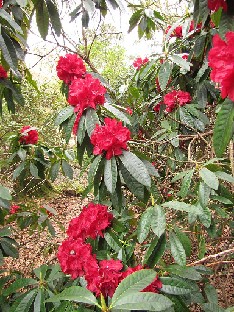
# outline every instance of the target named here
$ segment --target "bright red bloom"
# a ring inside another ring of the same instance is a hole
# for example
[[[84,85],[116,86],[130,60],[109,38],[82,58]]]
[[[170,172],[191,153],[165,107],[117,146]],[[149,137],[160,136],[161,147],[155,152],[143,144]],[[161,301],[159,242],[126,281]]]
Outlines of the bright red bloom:
[[[188,54],[183,54],[182,57],[184,60],[188,60]]]
[[[234,102],[234,87],[233,83],[234,79],[234,48],[233,44],[234,36],[234,32],[229,32],[225,34],[226,41],[222,40],[217,33],[213,38],[213,48],[209,52],[208,57],[209,65],[212,69],[210,77],[212,81],[219,83],[221,91],[221,97],[224,98],[229,97]]]
[[[142,58],[138,58],[133,62],[133,66],[138,70],[143,66],[149,62],[149,60],[147,57],[143,59]]]
[[[160,113],[160,108],[163,103],[163,101],[158,102],[154,107],[153,110],[158,113],[159,111]]]
[[[183,37],[182,32],[182,26],[177,26],[170,35],[171,39],[173,37],[181,38]],[[165,32],[167,35],[170,30],[172,26],[168,26],[166,30],[165,31]]]
[[[208,8],[213,11],[218,11],[219,9],[220,8],[221,8],[225,11],[227,11],[227,4],[226,0],[208,0]]]
[[[71,84],[69,88],[69,92],[68,103],[74,107],[74,111],[77,115],[74,125],[73,129],[73,133],[76,135],[80,119],[85,109],[89,107],[95,109],[97,105],[103,105],[105,101],[104,93],[106,93],[106,89],[101,84],[99,80],[94,78],[91,74],[87,74],[84,79],[74,79]]]
[[[128,128],[123,126],[122,122],[118,122],[116,119],[104,118],[105,125],[96,125],[96,126],[91,136],[91,142],[94,146],[93,154],[96,155],[103,154],[101,153],[106,152],[106,159],[110,159],[114,156],[122,155],[122,149],[127,150],[127,143],[130,138],[130,132]]]
[[[3,0],[0,0],[0,8],[4,7],[3,6]]]
[[[167,112],[171,112],[175,109],[177,105],[183,106],[188,103],[190,103],[192,99],[190,94],[187,92],[186,92],[179,90],[180,91],[173,90],[164,96],[164,103],[166,106],[166,110]]]
[[[98,235],[102,237],[104,236],[102,231],[106,229],[110,225],[114,215],[110,213],[107,206],[99,204],[89,203],[88,206],[84,207],[79,216],[71,220],[67,232],[68,236],[74,239],[80,238],[83,240],[90,237],[90,238],[95,239]]]
[[[10,210],[10,214],[15,214],[20,208],[20,206],[16,205],[11,205]]]
[[[20,130],[21,134],[19,140],[20,143],[23,144],[37,144],[38,140],[38,133],[36,129],[30,126],[25,126]]]
[[[4,66],[0,65],[0,79],[3,78],[3,79],[7,78],[7,71],[2,67]],[[1,5],[0,7],[1,9]]]
[[[109,260],[103,260],[99,262],[99,270],[94,272],[95,271],[90,270],[85,276],[85,278],[87,282],[87,287],[90,291],[95,292],[96,296],[100,296],[101,292],[104,297],[112,297],[121,279],[122,274],[121,271],[123,267],[123,266],[120,260],[115,260],[111,259]]]
[[[163,285],[159,278],[158,277],[157,275],[156,277],[152,283],[141,291],[142,292],[149,292],[158,293],[160,289],[161,289]]]
[[[62,242],[62,243],[59,247],[57,255],[62,270],[65,274],[69,274],[74,279],[78,277],[84,276],[89,269],[90,268],[95,268],[96,271],[98,271],[98,263],[96,259],[95,255],[92,255],[92,249],[90,244],[85,244],[81,238],[76,239],[68,238]]]
[[[61,81],[62,79],[66,84],[70,84],[74,79],[79,78],[83,78],[83,77],[86,73],[86,68],[82,59],[76,54],[67,54],[63,57],[62,55],[59,59],[57,66],[56,65],[57,75]]]
[[[121,280],[125,278],[131,274],[137,271],[144,269],[142,265],[138,265],[135,267],[128,267],[128,269],[126,271],[122,272],[122,276]]]

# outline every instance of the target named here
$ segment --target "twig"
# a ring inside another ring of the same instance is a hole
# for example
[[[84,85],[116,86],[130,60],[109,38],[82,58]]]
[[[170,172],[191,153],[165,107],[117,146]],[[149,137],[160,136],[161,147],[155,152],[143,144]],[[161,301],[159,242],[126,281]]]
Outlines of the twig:
[[[208,267],[217,265],[222,264],[230,264],[234,263],[234,261],[219,261],[217,262],[213,262],[206,265]]]
[[[195,265],[203,263],[211,259],[226,255],[234,253],[234,248],[230,249],[229,249],[216,254],[210,255],[199,260],[192,263],[188,264],[188,266],[195,266]]]

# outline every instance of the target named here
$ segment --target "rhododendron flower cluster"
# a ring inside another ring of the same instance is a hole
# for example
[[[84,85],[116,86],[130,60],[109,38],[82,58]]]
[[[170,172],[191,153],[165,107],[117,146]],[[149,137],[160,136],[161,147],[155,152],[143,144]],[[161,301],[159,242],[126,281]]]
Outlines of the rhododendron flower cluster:
[[[172,32],[170,35],[171,39],[173,37],[179,38],[182,38],[183,36],[182,30],[182,26],[177,26]],[[195,29],[194,25],[194,21],[191,21],[189,28],[189,32],[191,32],[195,30],[196,32],[199,32],[201,30],[202,24],[203,23],[199,23],[196,28],[196,30]],[[165,31],[166,34],[168,34],[170,30],[172,27],[173,26],[168,26],[166,30]]]
[[[103,154],[101,153],[106,152],[106,159],[110,159],[114,156],[122,155],[122,149],[127,150],[127,143],[130,138],[130,132],[128,128],[123,126],[121,122],[114,119],[108,118],[104,118],[104,125],[99,125],[97,124],[90,138],[91,142],[94,146],[93,154],[96,155]]]
[[[7,73],[5,69],[4,69],[2,65],[0,65],[0,79],[3,78],[3,79],[7,78]],[[1,5],[0,7],[1,9]]]
[[[133,66],[138,70],[140,70],[140,68],[149,62],[149,60],[147,57],[143,59],[142,58],[138,58],[133,62]]]
[[[208,8],[213,11],[218,11],[219,9],[220,8],[221,8],[225,11],[227,11],[227,4],[226,0],[208,0]]]
[[[38,133],[36,129],[30,126],[23,126],[21,130],[20,131],[21,134],[20,135],[19,142],[22,144],[37,144],[38,140]]]
[[[11,204],[10,210],[10,214],[15,214],[20,208],[20,206],[13,204],[12,206]]]
[[[233,44],[234,36],[234,32],[229,32],[225,34],[226,41],[221,39],[217,33],[213,38],[213,48],[209,51],[208,58],[208,63],[212,70],[210,76],[212,81],[219,83],[221,91],[221,97],[224,98],[229,97],[234,102],[234,87],[233,83],[234,79],[234,48]]]
[[[133,268],[129,268],[123,273],[123,263],[119,260],[111,259],[98,261],[95,254],[93,254],[91,245],[86,242],[87,238],[95,239],[99,235],[103,237],[103,232],[110,224],[114,216],[107,210],[107,206],[91,203],[86,207],[84,208],[79,216],[71,221],[67,230],[68,238],[63,241],[58,250],[57,256],[62,270],[65,273],[70,275],[74,279],[83,276],[87,283],[87,288],[98,296],[102,295],[105,297],[112,297],[117,287],[122,280],[133,272],[143,269],[140,265]],[[157,290],[163,286],[157,276],[151,285],[141,291],[159,292]]]
[[[133,110],[129,107],[128,108],[127,106],[126,111],[129,115],[132,115],[133,114]]]
[[[83,78],[83,77],[86,73],[86,68],[82,59],[76,54],[67,54],[63,57],[62,55],[59,59],[57,66],[56,65],[57,74],[60,80],[63,80],[66,84],[70,84],[75,78]]]
[[[3,6],[3,0],[0,0],[0,8],[4,7]]]
[[[164,96],[163,101],[166,106],[166,112],[172,112],[179,104],[179,106],[183,106],[188,103],[190,103],[192,99],[190,94],[187,92],[179,90],[180,91],[173,90]]]
[[[114,215],[109,212],[107,206],[99,204],[89,203],[88,206],[84,207],[82,211],[79,216],[71,220],[67,232],[68,236],[74,238],[72,239],[81,238],[84,240],[88,238],[96,239],[98,235],[103,237],[103,231],[110,225]]]
[[[86,109],[90,107],[91,108],[96,109],[97,105],[103,105],[105,101],[104,95],[106,91],[105,87],[103,87],[98,79],[94,78],[91,74],[87,74],[85,65],[83,61],[80,57],[75,54],[66,54],[65,56],[60,58],[56,67],[58,77],[62,80],[68,85],[69,89],[68,103],[72,106],[74,106],[74,113],[76,113],[76,117],[73,128],[73,132],[76,136],[79,123],[80,119]]]

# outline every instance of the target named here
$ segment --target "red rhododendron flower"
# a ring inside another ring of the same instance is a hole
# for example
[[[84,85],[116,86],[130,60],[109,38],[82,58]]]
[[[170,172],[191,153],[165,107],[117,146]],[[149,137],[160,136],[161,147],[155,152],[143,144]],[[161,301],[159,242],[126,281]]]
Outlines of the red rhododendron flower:
[[[10,210],[10,214],[15,214],[20,208],[20,206],[16,205],[11,205]]]
[[[190,103],[192,99],[190,94],[187,92],[179,90],[181,91],[179,91],[173,90],[164,96],[164,103],[166,106],[166,110],[167,112],[171,112],[175,109],[177,105],[183,106],[188,103]]]
[[[233,83],[234,79],[234,48],[233,44],[234,36],[234,32],[229,32],[225,34],[226,41],[222,40],[217,33],[213,38],[213,48],[209,51],[208,58],[209,65],[212,69],[210,77],[215,82],[219,83],[221,91],[221,97],[224,98],[229,97],[234,102],[234,87]]]
[[[137,271],[144,269],[142,265],[138,265],[134,267],[128,267],[128,269],[126,271],[122,272],[122,275],[121,280],[125,278],[131,274]]]
[[[59,59],[57,66],[56,65],[57,75],[61,81],[62,79],[66,84],[70,84],[75,78],[81,78],[85,75],[86,71],[86,68],[82,59],[76,54],[67,54],[63,57],[62,55]]]
[[[57,255],[62,270],[65,274],[69,274],[74,279],[81,276],[84,276],[87,271],[91,268],[94,268],[98,272],[98,263],[96,259],[95,255],[92,255],[92,249],[90,244],[85,244],[81,238],[75,239],[69,238],[64,240],[59,247]]]
[[[0,0],[0,8],[4,7],[3,6],[3,0]]]
[[[37,144],[38,140],[38,133],[36,129],[30,126],[25,126],[20,130],[21,134],[19,140],[20,143],[23,144]]]
[[[98,296],[102,293],[103,297],[112,297],[121,279],[122,274],[121,271],[123,267],[123,266],[120,260],[115,260],[111,259],[109,260],[103,260],[99,262],[99,270],[94,272],[93,270],[88,271],[86,275],[85,274],[85,278],[87,282],[87,288]]]
[[[142,58],[138,58],[133,62],[133,66],[138,70],[144,65],[148,63],[149,61],[149,60],[147,57],[143,59]]]
[[[163,104],[163,101],[158,102],[154,107],[153,110],[158,113],[159,112],[160,112],[161,105]]]
[[[182,32],[182,26],[177,26],[170,35],[171,39],[173,37],[181,38],[183,37]],[[167,34],[168,34],[171,28],[171,26],[168,26],[165,32]]]
[[[88,206],[84,207],[79,216],[71,220],[67,232],[68,236],[74,239],[78,238],[82,238],[84,240],[89,237],[95,239],[99,234],[102,238],[104,236],[102,231],[106,229],[110,225],[114,215],[110,213],[107,206],[99,204],[89,203]]]
[[[158,277],[157,275],[156,277],[152,283],[141,291],[142,292],[149,292],[158,293],[159,291],[162,287],[162,283]]]
[[[95,109],[97,105],[103,105],[105,101],[104,93],[106,93],[106,89],[101,84],[99,80],[94,78],[91,74],[87,74],[84,79],[74,79],[71,84],[69,88],[69,94],[68,101],[70,105],[74,106],[74,111],[77,115],[74,125],[73,129],[73,133],[76,135],[80,119],[85,109],[89,107]]]
[[[188,54],[183,54],[182,57],[184,60],[188,60]]]
[[[105,125],[96,125],[96,126],[91,136],[91,142],[94,146],[93,154],[96,155],[103,154],[101,153],[106,152],[106,159],[110,159],[114,156],[122,155],[122,149],[127,150],[127,143],[130,138],[130,132],[128,128],[123,126],[122,122],[118,122],[116,119],[104,118]]]
[[[128,108],[127,106],[126,111],[129,115],[132,115],[133,114],[133,110],[129,107]]]
[[[208,0],[208,8],[213,11],[218,11],[219,9],[220,8],[221,8],[225,11],[227,11],[227,4],[226,0]]]
[[[2,65],[0,65],[0,80],[2,78],[6,79],[4,78],[7,78],[7,73],[5,69],[4,69]],[[0,7],[1,9],[1,5]]]

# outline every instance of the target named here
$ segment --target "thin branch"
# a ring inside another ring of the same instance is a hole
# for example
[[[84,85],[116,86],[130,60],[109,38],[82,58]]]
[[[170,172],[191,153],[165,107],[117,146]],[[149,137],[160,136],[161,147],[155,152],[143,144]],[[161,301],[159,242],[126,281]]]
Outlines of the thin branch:
[[[189,264],[186,266],[195,266],[195,265],[203,263],[210,260],[211,259],[219,257],[230,254],[234,253],[234,248],[230,249],[229,249],[216,254],[210,255],[199,260]]]

